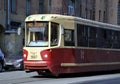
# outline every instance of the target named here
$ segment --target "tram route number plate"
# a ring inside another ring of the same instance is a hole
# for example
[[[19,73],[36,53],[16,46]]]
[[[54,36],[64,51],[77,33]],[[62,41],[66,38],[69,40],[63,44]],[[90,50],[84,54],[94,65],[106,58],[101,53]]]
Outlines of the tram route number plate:
[[[31,59],[36,59],[38,57],[35,55],[31,55]]]
[[[37,57],[37,52],[31,52],[31,56],[30,54],[31,59],[36,59]]]

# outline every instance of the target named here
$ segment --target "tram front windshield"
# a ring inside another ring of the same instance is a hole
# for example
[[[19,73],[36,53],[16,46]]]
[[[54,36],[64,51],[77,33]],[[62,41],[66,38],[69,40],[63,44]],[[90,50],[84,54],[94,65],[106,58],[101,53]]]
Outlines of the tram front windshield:
[[[58,27],[57,25],[52,23],[51,28],[51,34],[49,37],[49,23],[47,22],[27,22],[26,25],[27,29],[26,27],[26,37],[27,41],[26,39],[27,43],[26,42],[27,46],[37,46],[35,47],[39,46],[44,47],[48,47],[49,45],[49,38],[51,38],[50,42],[50,46],[54,46],[58,45],[58,41],[57,43],[58,39],[57,41],[58,37],[58,29],[57,31]],[[55,41],[57,42],[54,41],[54,44],[53,41],[53,40],[57,40]]]

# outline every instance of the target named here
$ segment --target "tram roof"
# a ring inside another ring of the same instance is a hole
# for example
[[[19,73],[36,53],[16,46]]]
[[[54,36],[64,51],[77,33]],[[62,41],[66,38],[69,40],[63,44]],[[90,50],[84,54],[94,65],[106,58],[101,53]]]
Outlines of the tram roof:
[[[62,20],[66,20],[70,21],[70,20],[75,22],[78,23],[89,26],[94,26],[99,28],[103,27],[102,28],[112,29],[115,30],[119,30],[120,32],[120,26],[106,23],[95,21],[87,19],[85,19],[78,17],[64,15],[54,14],[33,14],[35,15],[31,15],[27,17],[26,17],[25,21],[27,22],[34,21],[52,21],[56,19]]]
[[[107,23],[100,22],[87,19],[79,18],[80,17],[75,17],[76,22],[82,24],[89,26],[97,27],[100,28],[109,29],[116,30],[120,31],[120,26],[119,25],[115,25]]]
[[[28,16],[25,20],[26,22],[31,21],[50,21],[54,19],[59,19],[57,18],[62,19],[69,19],[73,20],[75,18],[72,16],[63,15],[55,14],[36,14]]]

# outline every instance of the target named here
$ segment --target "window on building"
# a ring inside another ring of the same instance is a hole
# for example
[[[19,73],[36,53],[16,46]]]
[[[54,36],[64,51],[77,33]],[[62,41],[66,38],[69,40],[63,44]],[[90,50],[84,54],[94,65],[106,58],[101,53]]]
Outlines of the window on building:
[[[11,29],[16,30],[21,26],[21,23],[20,22],[12,21],[10,23]]]
[[[30,15],[31,2],[31,0],[26,0],[26,16]]]
[[[44,8],[43,1],[44,0],[39,0],[39,13],[42,14],[44,9],[42,8]]]
[[[106,22],[106,12],[104,10],[103,18],[103,22]]]
[[[11,8],[11,12],[13,13],[16,13],[17,9],[17,0],[11,0],[11,6],[10,4]]]
[[[4,10],[8,9],[7,8],[7,0],[4,0]]]
[[[82,15],[82,3],[80,1],[80,12],[79,10],[80,14],[80,18]]]
[[[101,21],[101,10],[99,10],[99,21]]]
[[[69,3],[68,7],[68,11],[69,15],[74,15],[74,2],[70,0]]]
[[[88,10],[89,9],[85,8],[85,18],[88,19]]]
[[[119,26],[120,24],[120,2],[119,0],[118,7],[118,19],[117,22]]]
[[[93,11],[92,21],[93,20],[95,20],[95,11]]]
[[[52,2],[51,1],[53,0],[49,0],[49,13],[51,13],[51,4]]]
[[[90,19],[94,18],[92,16],[93,11],[92,13],[92,8],[90,11]]]
[[[0,1],[0,11],[2,7],[2,1]]]
[[[95,7],[96,1],[94,0],[92,0],[92,20],[95,20],[95,9],[96,5]]]
[[[88,0],[85,0],[85,18],[88,19]]]

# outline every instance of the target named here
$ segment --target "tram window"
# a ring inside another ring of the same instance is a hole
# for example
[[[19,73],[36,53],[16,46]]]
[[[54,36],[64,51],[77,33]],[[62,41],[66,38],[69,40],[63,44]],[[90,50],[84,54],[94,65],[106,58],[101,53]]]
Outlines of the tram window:
[[[48,22],[34,22],[36,23],[32,22],[29,24],[28,22],[27,25],[28,29],[27,27],[28,35],[28,42],[27,46],[37,46],[35,47],[39,46],[43,46],[41,47],[45,46],[48,46]],[[42,24],[42,25],[41,26],[41,24]]]
[[[97,43],[96,43],[98,48],[111,48],[111,30],[99,28],[97,30]]]
[[[88,26],[83,25],[79,24],[77,24],[77,44],[78,46],[87,47],[88,45]]]
[[[115,49],[120,48],[119,39],[119,32],[115,31],[113,32],[112,33],[112,48],[117,48]]]
[[[102,41],[103,43],[102,34],[103,36],[102,29],[101,28],[97,28],[97,32],[96,43],[96,47],[100,48],[104,45],[103,44]]]
[[[120,50],[120,32],[117,32],[118,38],[118,47]]]
[[[111,34],[111,30],[106,30],[106,34],[105,43],[105,48],[111,48],[111,36],[110,38]]]
[[[63,30],[65,31],[64,40],[64,45],[67,46],[74,46],[75,45],[74,42],[75,44],[74,39],[74,32],[75,31],[71,30],[65,29],[67,30]]]
[[[120,32],[113,30],[106,29],[94,27],[93,26],[89,26],[78,24],[77,25],[77,46],[86,47],[91,47],[106,48],[112,48],[116,49],[120,48]]]
[[[96,28],[92,27],[89,27],[89,47],[96,47]]]
[[[51,23],[51,46],[55,46],[58,45],[59,33],[59,25],[56,23]]]
[[[99,40],[97,44],[97,47],[104,48],[108,48],[109,47],[108,43],[109,44],[108,40],[109,42],[108,37],[108,35],[109,31],[101,28],[100,30],[99,28],[98,34],[99,32],[97,40],[98,39]],[[99,43],[99,47],[98,45]]]

